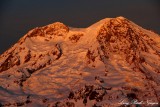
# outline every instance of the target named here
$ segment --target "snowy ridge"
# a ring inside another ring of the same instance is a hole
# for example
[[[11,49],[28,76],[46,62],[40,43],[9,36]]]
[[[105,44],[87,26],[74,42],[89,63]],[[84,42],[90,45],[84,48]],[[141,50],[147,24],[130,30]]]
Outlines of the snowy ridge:
[[[37,107],[41,106],[58,107],[81,107],[85,106],[90,107],[94,106],[115,107],[125,105],[120,103],[122,100],[126,102],[132,102],[132,100],[143,101],[145,106],[149,107],[153,105],[147,105],[147,101],[149,100],[153,102],[160,103],[160,39],[159,35],[140,27],[134,23],[123,17],[119,17],[115,18],[106,18],[86,28],[72,28],[67,26],[62,23],[58,22],[42,27],[38,27],[30,31],[13,46],[0,56],[0,106],[20,106]],[[154,105],[158,107],[158,104]]]

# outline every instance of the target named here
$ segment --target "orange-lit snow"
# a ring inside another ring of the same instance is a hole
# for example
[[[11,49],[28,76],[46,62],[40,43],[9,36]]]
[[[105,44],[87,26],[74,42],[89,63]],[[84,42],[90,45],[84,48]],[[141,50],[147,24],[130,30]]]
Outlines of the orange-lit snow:
[[[24,106],[55,106],[55,102],[60,102],[58,106],[66,105],[66,102],[71,102],[77,107],[85,106],[84,100],[87,99],[86,107],[90,107],[94,105],[107,107],[110,105],[114,107],[121,106],[117,103],[122,100],[129,101],[136,98],[140,101],[144,101],[150,100],[160,103],[160,85],[159,87],[160,79],[160,39],[159,35],[142,28],[130,21],[122,17],[115,18],[106,18],[86,28],[72,28],[58,22],[42,27],[36,28],[30,31],[23,37],[15,45],[0,56],[0,104],[6,106],[10,104],[9,106],[17,106],[20,102]],[[81,97],[77,92],[84,89],[85,86],[91,86],[96,87],[92,89],[98,91],[97,87],[105,88],[98,93],[103,93],[104,89],[106,92],[103,96],[102,100],[98,101],[96,99],[90,100],[91,92],[88,96],[84,93],[85,96]],[[75,93],[73,98],[68,98],[70,92],[75,92]],[[81,99],[74,100],[79,97]]]

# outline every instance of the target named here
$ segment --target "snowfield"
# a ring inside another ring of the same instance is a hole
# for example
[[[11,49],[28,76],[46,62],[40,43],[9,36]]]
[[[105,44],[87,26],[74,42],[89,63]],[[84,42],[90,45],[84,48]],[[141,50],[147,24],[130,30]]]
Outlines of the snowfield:
[[[13,46],[0,56],[0,107],[14,107],[18,106],[31,107],[124,107],[128,105],[147,107],[160,107],[160,36],[148,30],[146,30],[125,18],[123,17],[118,17],[116,18],[106,18],[86,28],[74,28],[66,26],[62,23],[58,22],[42,27],[38,27],[30,31],[25,35]]]

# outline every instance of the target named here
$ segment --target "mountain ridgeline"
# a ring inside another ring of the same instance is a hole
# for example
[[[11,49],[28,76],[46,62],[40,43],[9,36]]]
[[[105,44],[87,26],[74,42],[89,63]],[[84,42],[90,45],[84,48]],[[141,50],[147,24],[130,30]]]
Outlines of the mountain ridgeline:
[[[127,105],[138,105],[146,107],[152,107],[150,106],[158,107],[160,103],[160,36],[152,31],[146,30],[125,18],[123,17],[119,17],[115,18],[106,18],[86,28],[75,28],[69,27],[60,22],[56,22],[43,27],[38,27],[30,31],[25,35],[14,45],[0,56],[0,106],[5,107],[12,106],[39,107],[39,106],[50,107],[122,107]],[[142,104],[132,103],[135,101],[144,103]],[[154,101],[154,105],[150,103]]]

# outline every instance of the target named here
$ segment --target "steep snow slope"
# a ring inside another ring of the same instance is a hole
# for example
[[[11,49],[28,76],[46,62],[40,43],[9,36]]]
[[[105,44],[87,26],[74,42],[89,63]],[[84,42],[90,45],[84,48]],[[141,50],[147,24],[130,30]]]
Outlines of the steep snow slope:
[[[106,18],[86,28],[70,28],[62,23],[58,22],[42,27],[36,28],[30,31],[23,37],[12,47],[0,56],[0,104],[3,106],[39,106],[60,107],[64,106],[73,107],[84,107],[82,106],[93,107],[102,106],[106,107],[111,106],[115,107],[123,105],[122,101],[131,103],[135,100],[140,102],[143,101],[142,106],[153,106],[146,101],[154,102],[156,107],[160,101],[160,39],[159,35],[144,29],[123,17],[118,17],[116,18]]]

